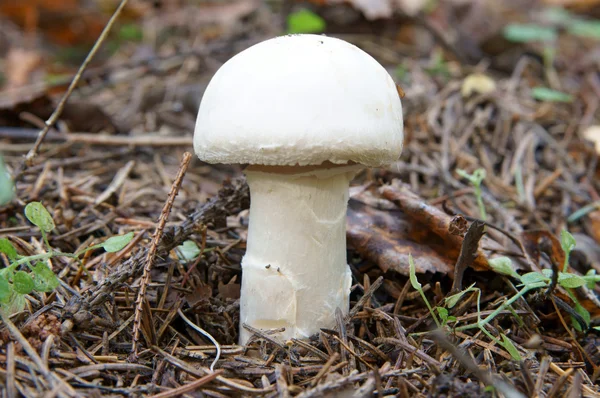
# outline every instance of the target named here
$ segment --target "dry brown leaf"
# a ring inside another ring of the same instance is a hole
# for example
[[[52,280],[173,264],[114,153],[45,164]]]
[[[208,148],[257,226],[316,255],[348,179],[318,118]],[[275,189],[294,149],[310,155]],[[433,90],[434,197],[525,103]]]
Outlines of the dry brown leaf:
[[[0,13],[21,27],[29,34],[41,33],[47,39],[61,45],[91,44],[97,39],[108,17],[97,10],[85,8],[82,0],[22,0],[18,1],[0,1]]]
[[[583,138],[587,140],[592,142],[594,144],[596,152],[600,155],[600,125],[592,125],[587,128],[583,133]]]
[[[466,77],[463,82],[461,88],[461,95],[464,97],[468,97],[474,94],[487,94],[493,92],[496,88],[496,84],[494,80],[488,76],[484,74],[479,73],[475,73]]]
[[[347,223],[347,238],[350,246],[354,248],[362,257],[377,264],[385,272],[392,270],[408,277],[409,267],[408,258],[409,254],[413,255],[417,273],[438,272],[452,276],[453,265],[456,257],[448,256],[443,254],[443,244],[435,236],[427,238],[424,243],[420,238],[422,234],[421,225],[415,224],[411,225],[399,210],[380,210],[353,199],[349,203]],[[411,238],[418,238],[418,242]]]
[[[381,192],[383,197],[392,202],[402,210],[406,217],[412,224],[421,225],[420,229],[414,230],[415,234],[429,236],[436,236],[445,254],[454,261],[458,258],[463,239],[460,235],[453,234],[454,226],[452,225],[453,217],[434,207],[428,205],[420,198],[403,187],[398,187],[390,185],[381,188]],[[479,270],[489,270],[487,259],[481,248],[480,248],[472,267]],[[485,236],[482,240],[482,246],[489,248],[500,247],[497,243]]]
[[[31,82],[30,81],[31,76],[42,64],[42,57],[38,52],[19,48],[13,48],[8,53],[6,57],[4,72],[7,79],[6,88],[17,88]]]

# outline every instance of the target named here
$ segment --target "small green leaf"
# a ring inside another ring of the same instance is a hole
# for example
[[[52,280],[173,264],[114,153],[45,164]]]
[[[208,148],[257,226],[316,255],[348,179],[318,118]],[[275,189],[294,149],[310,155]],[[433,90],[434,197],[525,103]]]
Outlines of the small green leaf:
[[[446,322],[448,318],[449,314],[447,309],[442,307],[436,307],[438,314],[443,323],[447,323]]]
[[[12,289],[7,279],[4,275],[0,275],[0,302],[6,302],[9,297],[10,297]]]
[[[445,298],[446,305],[448,308],[452,308],[457,304],[467,291],[465,290],[462,291],[455,294]]]
[[[576,245],[576,241],[574,237],[567,230],[563,229],[561,232],[561,238],[560,240],[561,246],[565,254],[569,254],[575,247]]]
[[[12,261],[16,259],[18,255],[16,250],[10,241],[6,238],[0,238],[0,253],[5,253],[8,258],[8,259]]]
[[[11,178],[9,173],[1,156],[0,157],[0,206],[7,204],[13,199],[14,195],[14,185]]]
[[[510,41],[522,43],[539,42],[548,42],[556,40],[557,36],[557,32],[556,29],[533,24],[510,24],[504,27],[503,34],[504,38]]]
[[[454,316],[448,316],[447,321],[447,323],[454,322],[458,321],[456,320],[458,319]]]
[[[569,94],[556,90],[551,89],[546,87],[541,87],[540,86],[532,88],[531,93],[532,98],[540,101],[551,102],[562,102],[569,103],[573,101],[573,96]]]
[[[574,20],[568,27],[567,31],[571,34],[582,37],[598,40],[600,40],[600,21],[596,20]]]
[[[97,246],[102,247],[108,252],[117,252],[121,250],[132,240],[134,236],[134,232],[130,232],[124,235],[120,235],[111,237],[102,243]]]
[[[8,314],[12,314],[20,312],[24,309],[26,305],[26,301],[25,296],[14,291],[12,291],[11,296],[7,299],[5,303],[2,304],[2,309],[6,311]]]
[[[306,9],[302,9],[288,15],[287,20],[287,33],[290,34],[313,33],[320,33],[324,31],[326,27],[326,21],[318,15]]]
[[[459,169],[456,170],[457,174],[462,177],[468,180],[472,185],[476,186],[480,186],[482,182],[486,177],[486,173],[485,169],[481,168],[475,170],[472,174],[467,173],[465,170]]]
[[[577,288],[586,285],[587,281],[582,277],[576,274],[566,273],[560,272],[558,276],[558,282],[562,287],[567,288]]]
[[[45,292],[50,292],[56,288],[60,284],[59,280],[52,270],[46,264],[42,262],[38,262],[35,266],[32,271],[34,275],[33,282],[34,280],[34,287],[36,291]]]
[[[512,261],[507,257],[497,257],[489,260],[488,259],[488,263],[496,273],[510,276],[516,279],[520,279],[520,275],[516,272],[512,266]]]
[[[13,286],[15,291],[20,294],[29,294],[34,288],[34,283],[32,277],[27,272],[23,271],[17,271],[13,277]]]
[[[201,251],[195,242],[191,240],[185,240],[182,245],[178,246],[176,251],[180,260],[185,261],[190,261],[196,259],[200,255]]]
[[[596,270],[594,269],[590,269],[583,278],[586,279],[588,289],[593,289],[595,288],[595,284],[599,281],[600,276],[596,276]]]
[[[447,307],[449,308],[453,308],[460,300],[466,293],[479,289],[475,288],[474,287],[475,283],[474,283],[466,289],[463,290],[457,293],[445,298],[445,302]]]
[[[501,344],[511,356],[514,360],[519,361],[523,360],[518,350],[513,343],[508,337],[503,334],[501,334],[502,339],[503,341]]]
[[[578,302],[576,302],[574,308],[575,311],[582,317],[586,324],[585,326],[589,325],[591,321],[591,316],[588,310],[584,307]]]
[[[411,254],[409,254],[409,276],[410,282],[412,286],[415,290],[420,291],[422,290],[422,286],[418,281],[417,277],[416,276],[416,267],[414,263],[414,261]]]
[[[599,331],[600,331],[600,326],[596,326],[594,327],[592,328]]]
[[[50,214],[44,206],[39,202],[30,202],[25,208],[25,214],[27,218],[30,222],[38,227],[45,232],[49,232],[53,230],[55,226],[54,222]]]
[[[536,283],[549,281],[550,279],[543,274],[539,272],[530,272],[523,275],[521,275],[521,281],[523,285],[528,286]]]

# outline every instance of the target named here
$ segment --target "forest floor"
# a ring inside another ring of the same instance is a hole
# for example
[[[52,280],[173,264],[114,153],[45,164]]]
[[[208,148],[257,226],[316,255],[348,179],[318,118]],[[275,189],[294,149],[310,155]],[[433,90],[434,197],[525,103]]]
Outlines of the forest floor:
[[[600,395],[600,266],[600,166],[600,1],[346,1],[131,1],[118,18],[66,103],[60,103],[82,62],[113,14],[119,2],[24,0],[17,6],[0,3],[0,156],[0,287],[0,392],[4,397],[97,396],[280,396],[284,397],[419,396],[591,397]],[[347,224],[348,260],[353,276],[350,313],[308,341],[277,341],[269,331],[257,331],[248,345],[238,346],[241,267],[247,233],[249,194],[240,166],[207,165],[193,156],[192,139],[196,114],[206,85],[219,66],[246,47],[286,32],[326,33],[358,45],[387,68],[403,92],[405,143],[401,159],[388,167],[362,171],[352,183]],[[37,148],[33,146],[48,119],[55,121]],[[30,204],[41,202],[50,215]]]

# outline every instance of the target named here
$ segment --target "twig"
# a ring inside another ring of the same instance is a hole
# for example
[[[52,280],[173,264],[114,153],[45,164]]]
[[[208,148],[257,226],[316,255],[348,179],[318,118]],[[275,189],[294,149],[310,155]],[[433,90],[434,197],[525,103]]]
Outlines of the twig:
[[[191,327],[198,332],[209,339],[216,347],[216,355],[213,361],[210,366],[210,370],[214,373],[214,367],[220,358],[221,353],[221,349],[220,345],[213,336],[195,324],[184,315],[180,308],[178,307],[177,312],[182,319]]]
[[[190,146],[193,142],[193,138],[191,135],[177,136],[166,136],[155,133],[149,133],[137,136],[101,134],[97,134],[81,132],[64,134],[52,131],[45,136],[45,142],[63,142],[89,144],[111,146],[154,146],[158,147],[171,146]],[[37,137],[39,130],[28,128],[0,127],[0,138],[15,139],[21,141],[32,140]]]
[[[376,281],[372,283],[370,287],[365,291],[363,295],[345,317],[344,321],[346,324],[351,321],[354,316],[360,311],[365,304],[371,297],[374,293],[383,283],[384,278],[381,275]]]
[[[164,206],[158,221],[158,225],[154,234],[149,251],[148,250],[138,293],[136,300],[134,321],[133,326],[133,337],[131,355],[130,360],[135,361],[137,358],[138,343],[141,323],[141,318],[146,290],[150,277],[150,273],[152,268],[159,244],[162,238],[165,225],[168,217],[171,211],[172,206],[192,157],[191,153],[185,152],[177,175],[169,193],[167,201]]]
[[[462,243],[460,252],[454,271],[454,279],[451,291],[457,292],[462,290],[462,282],[464,271],[470,266],[471,266],[477,257],[478,253],[479,243],[485,232],[485,224],[477,219],[471,225],[467,231]]]
[[[483,383],[488,386],[493,386],[504,396],[508,398],[524,398],[524,395],[519,392],[516,388],[505,381],[480,368],[473,360],[473,359],[462,350],[454,346],[446,337],[442,332],[434,332],[432,335],[439,345],[451,353],[454,358],[467,370],[472,373]]]
[[[314,387],[318,384],[321,378],[325,376],[325,375],[329,370],[333,364],[334,363],[339,359],[340,356],[336,351],[327,361],[319,371],[312,381],[311,386]]]
[[[30,166],[33,159],[36,155],[42,142],[49,131],[61,115],[68,99],[78,84],[81,78],[83,73],[96,54],[111,30],[113,25],[126,5],[129,0],[121,0],[121,2],[109,20],[92,48],[78,70],[67,90],[61,99],[56,108],[50,117],[45,123],[43,130],[39,134],[34,146],[29,152],[26,157],[21,172],[23,171],[25,167]],[[16,180],[21,173],[15,174],[15,180]]]
[[[8,397],[17,397],[17,392],[15,383],[16,377],[16,371],[15,350],[14,343],[10,342],[7,346],[6,353],[6,393]]]
[[[212,221],[241,211],[249,207],[249,189],[244,178],[239,178],[232,181],[225,181],[217,196],[212,198],[193,213],[189,214],[183,222],[176,226],[167,228],[157,250],[157,254],[166,253],[184,242],[196,229],[198,224],[206,224]],[[113,272],[100,284],[91,288],[84,294],[80,296],[73,295],[64,307],[61,315],[64,320],[62,327],[63,333],[71,330],[74,324],[73,319],[91,317],[90,311],[95,307],[101,305],[109,299],[114,291],[129,279],[136,277],[142,272],[149,249],[144,248],[119,265],[117,269]]]
[[[161,398],[174,397],[190,392],[199,390],[198,388],[211,381],[217,378],[221,374],[223,373],[223,370],[219,370],[215,372],[207,375],[188,384],[181,386],[177,388],[165,391],[155,395],[153,395],[149,398]]]

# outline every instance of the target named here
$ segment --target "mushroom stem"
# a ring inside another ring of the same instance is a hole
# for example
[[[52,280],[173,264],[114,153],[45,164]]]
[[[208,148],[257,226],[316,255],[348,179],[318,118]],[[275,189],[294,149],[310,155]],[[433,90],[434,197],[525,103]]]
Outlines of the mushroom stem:
[[[243,268],[240,308],[240,344],[244,344],[251,334],[243,327],[244,323],[260,329],[286,328],[278,336],[283,339],[296,338],[306,338],[318,332],[320,328],[332,328],[335,324],[335,311],[338,306],[345,314],[349,309],[349,297],[351,282],[351,274],[346,257],[346,217],[349,183],[361,166],[348,166],[316,170],[295,174],[274,173],[247,169],[246,173],[251,195],[250,217],[248,231],[247,250],[241,264]]]

